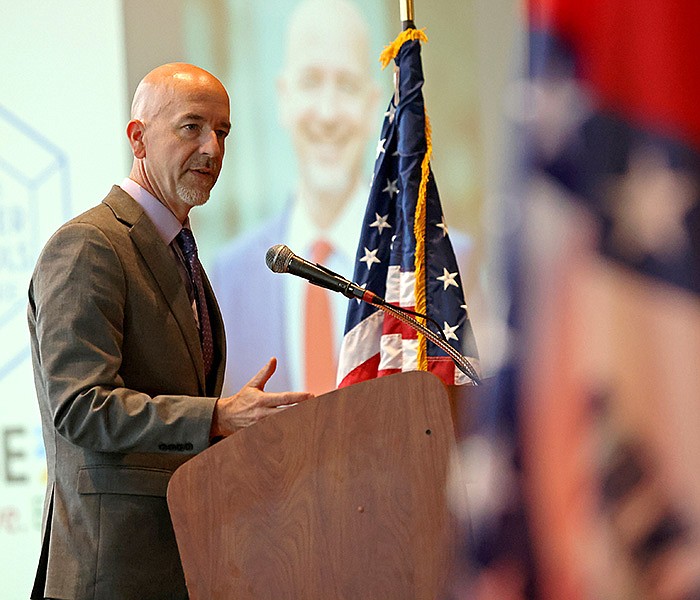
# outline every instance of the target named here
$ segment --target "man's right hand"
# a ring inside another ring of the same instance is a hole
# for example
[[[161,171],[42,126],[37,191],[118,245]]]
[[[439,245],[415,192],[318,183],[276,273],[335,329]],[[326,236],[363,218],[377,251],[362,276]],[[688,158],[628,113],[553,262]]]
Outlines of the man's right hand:
[[[215,405],[212,422],[211,433],[212,438],[227,436],[291,405],[313,398],[314,394],[303,392],[285,392],[273,393],[264,391],[264,386],[275,371],[277,362],[273,356],[266,364],[239,392],[232,396],[220,398]]]

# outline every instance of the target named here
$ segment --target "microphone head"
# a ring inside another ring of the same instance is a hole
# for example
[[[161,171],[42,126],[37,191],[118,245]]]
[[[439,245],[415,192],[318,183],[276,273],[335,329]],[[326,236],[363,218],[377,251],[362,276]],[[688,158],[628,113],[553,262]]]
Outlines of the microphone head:
[[[289,264],[294,255],[294,254],[285,244],[278,244],[269,248],[266,253],[266,263],[269,269],[277,273],[283,273],[288,272]]]

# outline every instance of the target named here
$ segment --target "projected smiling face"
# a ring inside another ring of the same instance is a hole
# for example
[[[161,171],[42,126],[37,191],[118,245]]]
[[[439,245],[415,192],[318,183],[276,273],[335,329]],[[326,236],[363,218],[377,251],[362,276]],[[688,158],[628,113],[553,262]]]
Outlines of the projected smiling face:
[[[301,4],[291,19],[287,41],[285,66],[279,81],[279,103],[282,123],[290,132],[297,157],[302,194],[332,202],[343,202],[354,190],[362,171],[364,155],[375,118],[377,90],[370,73],[367,26],[353,5],[339,0],[308,0]]]

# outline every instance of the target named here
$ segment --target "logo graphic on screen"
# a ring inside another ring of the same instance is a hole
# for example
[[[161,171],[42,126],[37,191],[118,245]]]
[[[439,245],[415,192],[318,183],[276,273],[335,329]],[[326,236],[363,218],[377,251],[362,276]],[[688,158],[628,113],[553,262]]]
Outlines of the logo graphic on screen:
[[[29,356],[26,319],[27,285],[38,254],[47,238],[70,213],[68,162],[66,153],[47,139],[34,127],[23,121],[0,105],[0,139],[4,140],[0,148],[0,339],[13,341],[0,346],[0,380]]]

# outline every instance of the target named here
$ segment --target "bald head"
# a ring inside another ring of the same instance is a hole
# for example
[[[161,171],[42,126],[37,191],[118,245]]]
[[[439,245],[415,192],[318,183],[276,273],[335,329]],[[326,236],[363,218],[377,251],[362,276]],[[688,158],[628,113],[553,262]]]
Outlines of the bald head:
[[[285,56],[285,68],[293,67],[297,61],[310,54],[320,57],[327,54],[324,49],[340,46],[351,53],[354,59],[363,71],[368,71],[370,66],[368,25],[356,5],[348,0],[302,0],[295,8],[290,18],[286,39]]]
[[[143,78],[137,87],[133,99],[131,109],[131,119],[147,120],[153,118],[165,104],[177,96],[178,92],[192,87],[211,87],[218,88],[228,99],[228,94],[220,81],[209,72],[194,65],[186,63],[168,63],[152,70]]]

